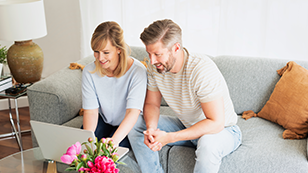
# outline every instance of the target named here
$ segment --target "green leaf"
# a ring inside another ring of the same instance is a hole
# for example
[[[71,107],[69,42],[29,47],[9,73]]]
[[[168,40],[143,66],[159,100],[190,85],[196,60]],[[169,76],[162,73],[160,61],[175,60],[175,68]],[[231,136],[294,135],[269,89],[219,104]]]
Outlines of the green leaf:
[[[84,142],[80,145],[84,145],[88,143],[89,142]]]
[[[75,171],[76,169],[76,167],[69,167],[64,170],[66,171]]]
[[[128,165],[126,163],[122,162],[117,162],[117,164],[126,165]]]
[[[92,150],[87,144],[85,145],[90,155],[93,156],[94,155]]]
[[[103,144],[101,143],[99,143],[98,150],[98,155],[102,155],[103,153],[101,149],[102,149]]]
[[[90,156],[89,160],[94,163],[94,161],[95,159],[91,157]]]
[[[105,148],[107,147],[103,147],[103,151],[105,155],[105,156],[110,157],[110,152]],[[104,145],[103,144],[103,146],[104,146]]]
[[[98,148],[100,143],[102,142],[99,141],[95,143],[96,147]]]
[[[103,145],[102,149],[104,153],[103,155],[109,157],[110,157],[110,152],[107,148],[107,147],[106,143],[103,143]]]
[[[118,151],[118,148],[117,147],[113,149],[111,153],[114,153]]]
[[[83,164],[85,163],[81,162],[77,165],[76,170],[77,171],[83,166],[85,165]]]
[[[0,48],[0,63],[5,64],[8,62],[6,61],[7,59],[7,53],[8,51],[5,45],[4,47]]]

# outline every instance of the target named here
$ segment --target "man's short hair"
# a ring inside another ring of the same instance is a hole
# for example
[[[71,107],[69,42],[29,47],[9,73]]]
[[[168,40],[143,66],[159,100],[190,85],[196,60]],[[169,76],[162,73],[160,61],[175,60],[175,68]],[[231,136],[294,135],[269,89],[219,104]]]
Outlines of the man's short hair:
[[[140,38],[145,45],[148,45],[153,44],[159,41],[161,41],[165,47],[169,49],[170,50],[174,44],[179,43],[180,43],[182,50],[182,31],[180,27],[170,19],[165,19],[163,20],[158,20],[149,25],[147,28],[146,27],[142,33],[141,32]]]

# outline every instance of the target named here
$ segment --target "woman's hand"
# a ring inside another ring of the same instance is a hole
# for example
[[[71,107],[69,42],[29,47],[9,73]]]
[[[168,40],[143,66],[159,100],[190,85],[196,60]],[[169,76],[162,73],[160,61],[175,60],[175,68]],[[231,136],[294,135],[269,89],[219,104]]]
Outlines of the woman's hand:
[[[106,139],[106,143],[109,143],[111,140],[113,144],[113,148],[115,148],[119,146],[119,142],[117,142],[114,140],[112,139],[114,138],[104,138]]]

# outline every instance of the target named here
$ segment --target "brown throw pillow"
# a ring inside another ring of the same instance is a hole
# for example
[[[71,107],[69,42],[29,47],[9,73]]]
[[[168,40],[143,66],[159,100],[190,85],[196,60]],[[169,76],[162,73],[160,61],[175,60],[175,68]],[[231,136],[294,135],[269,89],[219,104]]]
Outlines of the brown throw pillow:
[[[270,98],[260,112],[256,114],[251,111],[245,111],[242,116],[246,120],[254,116],[260,117],[268,120],[278,124],[282,126],[286,129],[283,133],[283,139],[299,139],[306,138],[308,131],[308,70],[304,68],[292,61],[289,61],[286,66],[276,72],[282,77],[278,81]]]
[[[146,58],[145,57],[143,61],[139,61],[147,68],[147,63],[150,61]]]

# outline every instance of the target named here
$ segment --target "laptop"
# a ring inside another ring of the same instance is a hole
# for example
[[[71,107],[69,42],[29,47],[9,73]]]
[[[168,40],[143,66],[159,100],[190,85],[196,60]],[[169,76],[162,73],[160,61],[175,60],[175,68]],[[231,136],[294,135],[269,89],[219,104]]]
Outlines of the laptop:
[[[82,129],[75,128],[59,125],[30,120],[30,123],[43,156],[46,159],[61,162],[61,156],[66,153],[67,149],[71,146],[77,142],[83,143],[87,141],[90,136],[95,141],[95,136],[94,132]],[[123,157],[130,149],[123,147],[118,147],[117,155],[119,153],[119,159]],[[81,152],[83,153],[84,149],[86,149],[83,144]],[[92,147],[95,147],[94,143]],[[90,145],[92,144],[87,144]]]

